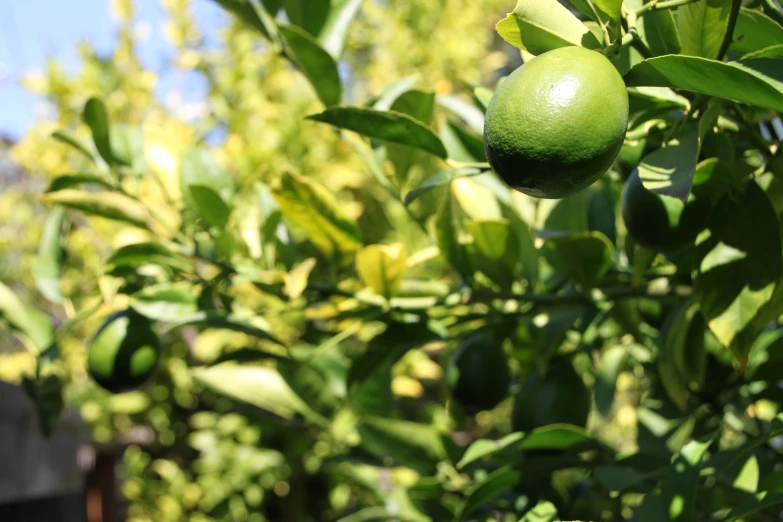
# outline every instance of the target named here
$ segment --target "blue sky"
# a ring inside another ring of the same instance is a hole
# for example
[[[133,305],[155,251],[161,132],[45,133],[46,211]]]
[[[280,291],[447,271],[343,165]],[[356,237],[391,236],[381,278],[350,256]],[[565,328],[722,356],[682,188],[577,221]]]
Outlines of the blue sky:
[[[117,24],[112,18],[109,0],[0,0],[0,135],[21,136],[34,120],[39,99],[25,92],[19,84],[19,77],[26,72],[41,68],[49,56],[62,62],[70,72],[78,67],[77,44],[82,39],[90,40],[101,52],[112,49]],[[163,34],[164,10],[158,0],[137,0],[135,4],[138,25],[149,28],[148,36],[140,46],[140,55],[145,64],[158,71],[163,71],[166,58],[172,50]],[[223,12],[209,0],[194,0],[197,17],[203,27],[213,28],[222,24]],[[162,96],[184,84],[182,78],[170,72],[162,75],[158,94]],[[198,97],[201,93],[191,91],[186,96]]]

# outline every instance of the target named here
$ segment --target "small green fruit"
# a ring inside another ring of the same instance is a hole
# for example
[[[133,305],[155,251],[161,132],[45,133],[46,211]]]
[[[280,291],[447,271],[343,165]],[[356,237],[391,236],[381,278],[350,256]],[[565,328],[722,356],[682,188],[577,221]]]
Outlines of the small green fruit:
[[[89,344],[87,365],[90,376],[102,387],[114,393],[119,393],[139,387],[147,381],[157,368],[161,347],[151,321],[132,310],[126,310],[109,316]]]
[[[453,397],[470,413],[492,409],[507,396],[510,381],[508,360],[500,343],[488,336],[481,334],[475,334],[465,340],[455,353],[451,362],[452,368],[456,369],[457,377],[452,390]]]

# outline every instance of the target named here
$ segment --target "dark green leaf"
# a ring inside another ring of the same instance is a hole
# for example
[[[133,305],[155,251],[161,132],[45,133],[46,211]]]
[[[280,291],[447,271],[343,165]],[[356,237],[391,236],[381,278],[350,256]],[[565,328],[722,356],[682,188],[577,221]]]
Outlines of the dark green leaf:
[[[30,398],[34,403],[39,423],[41,430],[45,437],[50,438],[54,433],[59,423],[64,404],[62,393],[63,383],[59,376],[52,374],[35,381],[25,376],[23,382],[23,387]]]
[[[370,341],[364,354],[354,361],[348,373],[348,388],[360,383],[374,373],[376,369],[387,363],[394,364],[406,353],[412,349],[422,346],[429,342],[439,339],[439,334],[425,323],[391,324],[385,332],[377,336]]]
[[[745,54],[757,51],[773,46],[783,44],[783,27],[771,18],[759,11],[743,8],[741,7],[733,35],[732,49],[741,54]]]
[[[62,230],[65,219],[65,209],[57,208],[50,212],[45,223],[39,245],[34,272],[37,287],[45,298],[54,303],[60,303],[63,299],[60,287],[60,279],[63,259],[65,254],[62,243]]]
[[[308,116],[308,119],[325,123],[356,132],[365,136],[387,142],[410,146],[424,150],[444,159],[447,155],[444,145],[431,129],[408,115],[392,112],[383,112],[355,107],[336,107],[316,115]]]
[[[226,228],[231,211],[229,207],[217,193],[208,186],[192,184],[188,186],[193,201],[201,216],[209,225],[222,229]]]
[[[517,446],[518,449],[525,450],[564,450],[576,445],[594,440],[584,429],[574,426],[562,424],[554,424],[535,429],[530,432]]]
[[[602,233],[598,232],[585,233],[555,236],[547,240],[541,250],[545,257],[559,273],[578,282],[586,288],[593,288],[611,268],[613,249],[612,245]]]
[[[102,101],[96,98],[91,98],[87,102],[84,108],[83,115],[83,120],[90,128],[96,148],[103,159],[110,165],[128,165],[128,163],[117,157],[114,153],[111,144],[111,137],[108,116],[106,109]]]
[[[362,4],[363,0],[337,0],[332,6],[323,28],[318,36],[318,39],[325,50],[337,61],[341,58],[348,36],[350,26],[356,17]]]
[[[722,344],[730,348],[744,369],[752,341],[766,322],[763,312],[765,305],[770,302],[781,277],[783,266],[779,225],[773,208],[767,196],[754,180],[741,185],[735,192],[727,194],[719,201],[708,222],[707,229],[696,241],[699,259],[694,281],[696,293],[709,327]]]
[[[342,87],[336,62],[328,52],[321,48],[317,40],[304,30],[294,25],[278,27],[286,43],[286,51],[289,57],[308,79],[315,90],[319,98],[327,107],[339,104],[342,96]]]
[[[783,58],[783,44],[777,44],[746,54],[743,59],[771,58],[778,59]]]
[[[593,471],[593,475],[598,482],[610,491],[623,491],[632,487],[646,480],[647,476],[634,469],[616,465],[603,465],[596,467]]]
[[[84,192],[73,189],[66,189],[45,194],[41,199],[48,204],[57,205],[81,211],[87,214],[98,216],[128,223],[140,228],[148,229],[150,219],[146,208],[139,202],[121,194],[110,192]]]
[[[53,179],[47,188],[45,192],[54,192],[65,189],[79,186],[85,184],[95,184],[105,188],[112,188],[111,184],[99,177],[92,174],[88,174],[69,174],[60,176]]]
[[[251,364],[266,361],[284,359],[279,355],[275,354],[258,349],[250,348],[242,348],[235,350],[227,351],[222,353],[215,359],[209,362],[209,366],[214,366],[222,363],[231,362],[246,364]]]
[[[670,87],[728,99],[739,102],[779,111],[783,111],[783,69],[777,60],[765,58],[752,59],[726,63],[697,57],[669,55],[648,59],[634,66],[625,76],[626,82],[629,86],[653,86]]]
[[[655,56],[671,54],[678,54],[680,51],[680,39],[676,24],[671,10],[667,9],[662,9],[645,13],[641,19],[641,23],[637,25],[641,38],[647,45]]]
[[[459,213],[459,205],[449,190],[448,197],[444,198],[442,205],[435,217],[434,234],[442,257],[463,277],[472,275],[469,246],[460,241],[461,227],[461,217]]]
[[[302,28],[312,35],[315,36],[319,35],[324,27],[330,12],[330,0],[283,0],[283,4],[285,8],[287,16],[291,23]]]
[[[392,419],[375,416],[364,416],[358,427],[362,440],[361,444],[367,451],[381,459],[391,458],[398,463],[412,468],[422,473],[431,473],[435,471],[437,463],[447,459],[447,450],[440,435],[433,426],[402,420]]]
[[[699,0],[679,7],[678,14],[678,25],[682,54],[712,59],[716,59],[728,27],[728,22],[732,4],[732,0]]]
[[[115,267],[137,267],[149,264],[154,264],[175,269],[180,271],[193,272],[193,266],[185,257],[172,251],[160,243],[148,242],[125,245],[118,249],[107,259],[106,264]]]
[[[690,385],[693,380],[698,384],[703,375],[697,375],[698,369],[691,368],[689,362],[699,357],[704,358],[704,322],[699,311],[698,304],[694,299],[685,303],[675,310],[667,322],[662,333],[663,340],[658,358],[658,368],[664,389],[672,400],[683,412],[687,411]]]
[[[538,0],[530,1],[520,0],[512,13],[498,23],[496,27],[498,32],[502,38],[512,45],[535,55],[558,48],[568,46],[584,46],[590,48],[599,48],[600,44],[586,26],[564,6],[555,0]]]
[[[783,504],[783,494],[771,492],[763,492],[756,495],[756,501],[750,502],[737,506],[730,511],[725,519],[725,522],[734,522],[741,519],[745,519],[750,515],[766,508]]]
[[[429,125],[433,117],[435,98],[434,93],[417,90],[410,90],[399,96],[393,103],[390,110],[394,112],[405,114],[412,117],[425,125]],[[404,184],[409,170],[416,161],[420,155],[420,150],[403,145],[389,144],[387,148],[387,155],[393,162],[400,185]]]
[[[460,507],[458,520],[462,520],[481,506],[490,502],[499,495],[512,487],[519,482],[520,477],[520,473],[508,467],[503,467],[492,472],[483,479],[475,484],[468,493],[466,498]]]

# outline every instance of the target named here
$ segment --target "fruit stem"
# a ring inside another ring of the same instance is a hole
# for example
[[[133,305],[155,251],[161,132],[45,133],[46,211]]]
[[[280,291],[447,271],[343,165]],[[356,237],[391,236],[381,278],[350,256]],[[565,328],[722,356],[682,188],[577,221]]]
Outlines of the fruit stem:
[[[633,12],[637,17],[642,15],[647,12],[652,11],[675,8],[684,5],[698,1],[699,0],[667,0],[660,2],[656,0],[652,0]]]
[[[733,35],[742,2],[742,0],[732,0],[732,4],[725,35],[717,56],[717,60],[723,60],[723,58],[727,52],[733,40]]]
[[[635,28],[632,27],[621,39],[617,40],[603,50],[603,54],[608,57],[616,55],[623,48],[633,43],[638,37],[638,35]]]
[[[592,11],[596,21],[601,28],[603,34],[604,40],[604,45],[609,45],[611,41],[611,38],[605,23],[602,20],[592,0],[587,0],[587,2],[590,7]]]

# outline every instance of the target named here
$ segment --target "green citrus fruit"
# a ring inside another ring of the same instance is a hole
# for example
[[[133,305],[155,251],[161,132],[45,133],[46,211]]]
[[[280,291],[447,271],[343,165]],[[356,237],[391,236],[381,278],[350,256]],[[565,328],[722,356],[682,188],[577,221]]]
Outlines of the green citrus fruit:
[[[474,412],[492,409],[507,396],[510,381],[508,360],[500,343],[488,336],[480,334],[475,334],[464,341],[455,353],[450,365],[457,370],[457,377],[452,390],[453,397],[469,412]]]
[[[590,185],[609,169],[622,147],[628,119],[628,94],[622,78],[609,60],[597,51],[572,46],[557,49],[541,54],[515,70],[497,89],[487,109],[484,134],[487,157],[492,168],[510,187],[534,197],[556,199],[565,197]]]
[[[665,252],[673,252],[692,244],[706,224],[711,207],[709,199],[705,196],[701,196],[698,191],[692,192],[684,206],[675,197],[661,197],[645,188],[639,176],[638,169],[635,169],[626,182],[621,199],[621,212],[628,233],[636,243],[650,249]]]
[[[548,366],[545,373],[533,372],[525,381],[515,399],[513,414],[513,426],[516,431],[528,431],[547,425],[562,423],[585,427],[591,407],[591,396],[582,379],[575,371],[570,362],[563,360],[554,360]]]
[[[88,371],[92,378],[105,389],[117,393],[136,388],[148,380],[157,367],[160,351],[160,343],[150,320],[131,310],[126,310],[109,316],[91,341],[88,350]]]

